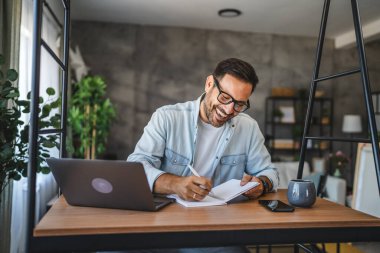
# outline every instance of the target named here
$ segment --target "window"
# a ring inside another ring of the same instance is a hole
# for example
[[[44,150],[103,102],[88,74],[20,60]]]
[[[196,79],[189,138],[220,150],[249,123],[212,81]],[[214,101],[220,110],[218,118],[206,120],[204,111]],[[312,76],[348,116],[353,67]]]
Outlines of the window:
[[[22,10],[20,39],[19,80],[20,99],[26,99],[27,93],[31,90],[32,74],[33,18],[33,0],[22,0]],[[13,191],[12,208],[11,252],[25,252],[25,224],[27,213],[26,201],[27,187],[27,181],[25,177],[21,180],[14,183]],[[40,90],[40,96],[46,99],[45,89],[52,86],[59,94],[61,76],[60,67],[52,58],[48,52],[42,46],[41,53]],[[57,186],[51,174],[47,175],[37,174],[36,197],[36,223],[45,212],[47,203],[56,193]],[[44,13],[43,17],[42,38],[59,57],[60,54],[60,28],[49,15]],[[58,149],[51,149],[51,156],[58,156]],[[22,121],[29,122],[29,115],[23,115]]]

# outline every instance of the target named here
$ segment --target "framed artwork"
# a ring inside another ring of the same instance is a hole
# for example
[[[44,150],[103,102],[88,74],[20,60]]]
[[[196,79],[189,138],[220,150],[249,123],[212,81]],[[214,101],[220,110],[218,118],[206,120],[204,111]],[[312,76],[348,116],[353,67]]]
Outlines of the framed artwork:
[[[294,107],[292,106],[279,106],[279,110],[283,113],[283,115],[281,119],[281,123],[295,123],[295,114]]]
[[[313,171],[315,172],[324,173],[325,171],[325,159],[323,158],[313,158],[312,161]]]
[[[367,143],[359,143],[358,145],[357,152],[355,168],[355,172],[352,203],[352,208],[377,217],[380,217],[380,199],[378,191],[376,172],[373,153],[372,149],[372,145]]]

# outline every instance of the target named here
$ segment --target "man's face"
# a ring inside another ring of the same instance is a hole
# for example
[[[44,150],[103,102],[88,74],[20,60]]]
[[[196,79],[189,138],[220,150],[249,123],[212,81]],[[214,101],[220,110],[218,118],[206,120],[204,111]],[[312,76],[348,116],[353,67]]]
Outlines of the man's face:
[[[214,79],[211,74],[206,80],[205,89],[206,93],[204,98],[201,104],[200,112],[200,116],[203,121],[212,125],[215,127],[220,127],[226,123],[229,120],[238,114],[238,112],[234,110],[234,103],[224,104],[218,101],[218,96],[220,93],[218,89],[214,84]],[[228,74],[226,74],[219,82],[219,87],[221,91],[231,96],[234,100],[246,102],[250,96],[252,89],[252,85],[248,83],[234,77]]]

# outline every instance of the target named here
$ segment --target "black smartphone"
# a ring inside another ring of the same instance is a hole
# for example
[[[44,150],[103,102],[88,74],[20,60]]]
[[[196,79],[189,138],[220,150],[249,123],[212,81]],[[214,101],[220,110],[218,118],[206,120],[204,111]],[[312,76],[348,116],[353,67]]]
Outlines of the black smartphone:
[[[279,200],[259,200],[259,204],[260,204],[269,209],[270,211],[275,212],[293,212],[295,208]]]

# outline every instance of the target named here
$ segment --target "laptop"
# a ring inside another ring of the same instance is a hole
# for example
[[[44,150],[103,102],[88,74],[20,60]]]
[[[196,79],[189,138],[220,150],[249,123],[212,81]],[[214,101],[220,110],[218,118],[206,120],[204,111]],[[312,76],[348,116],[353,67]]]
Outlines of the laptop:
[[[154,196],[150,189],[142,163],[121,161],[99,160],[90,160],[63,158],[58,159],[54,158],[48,158],[47,162],[66,200],[70,205],[103,208],[128,209],[146,211],[156,211],[173,202],[173,200],[165,197]]]

